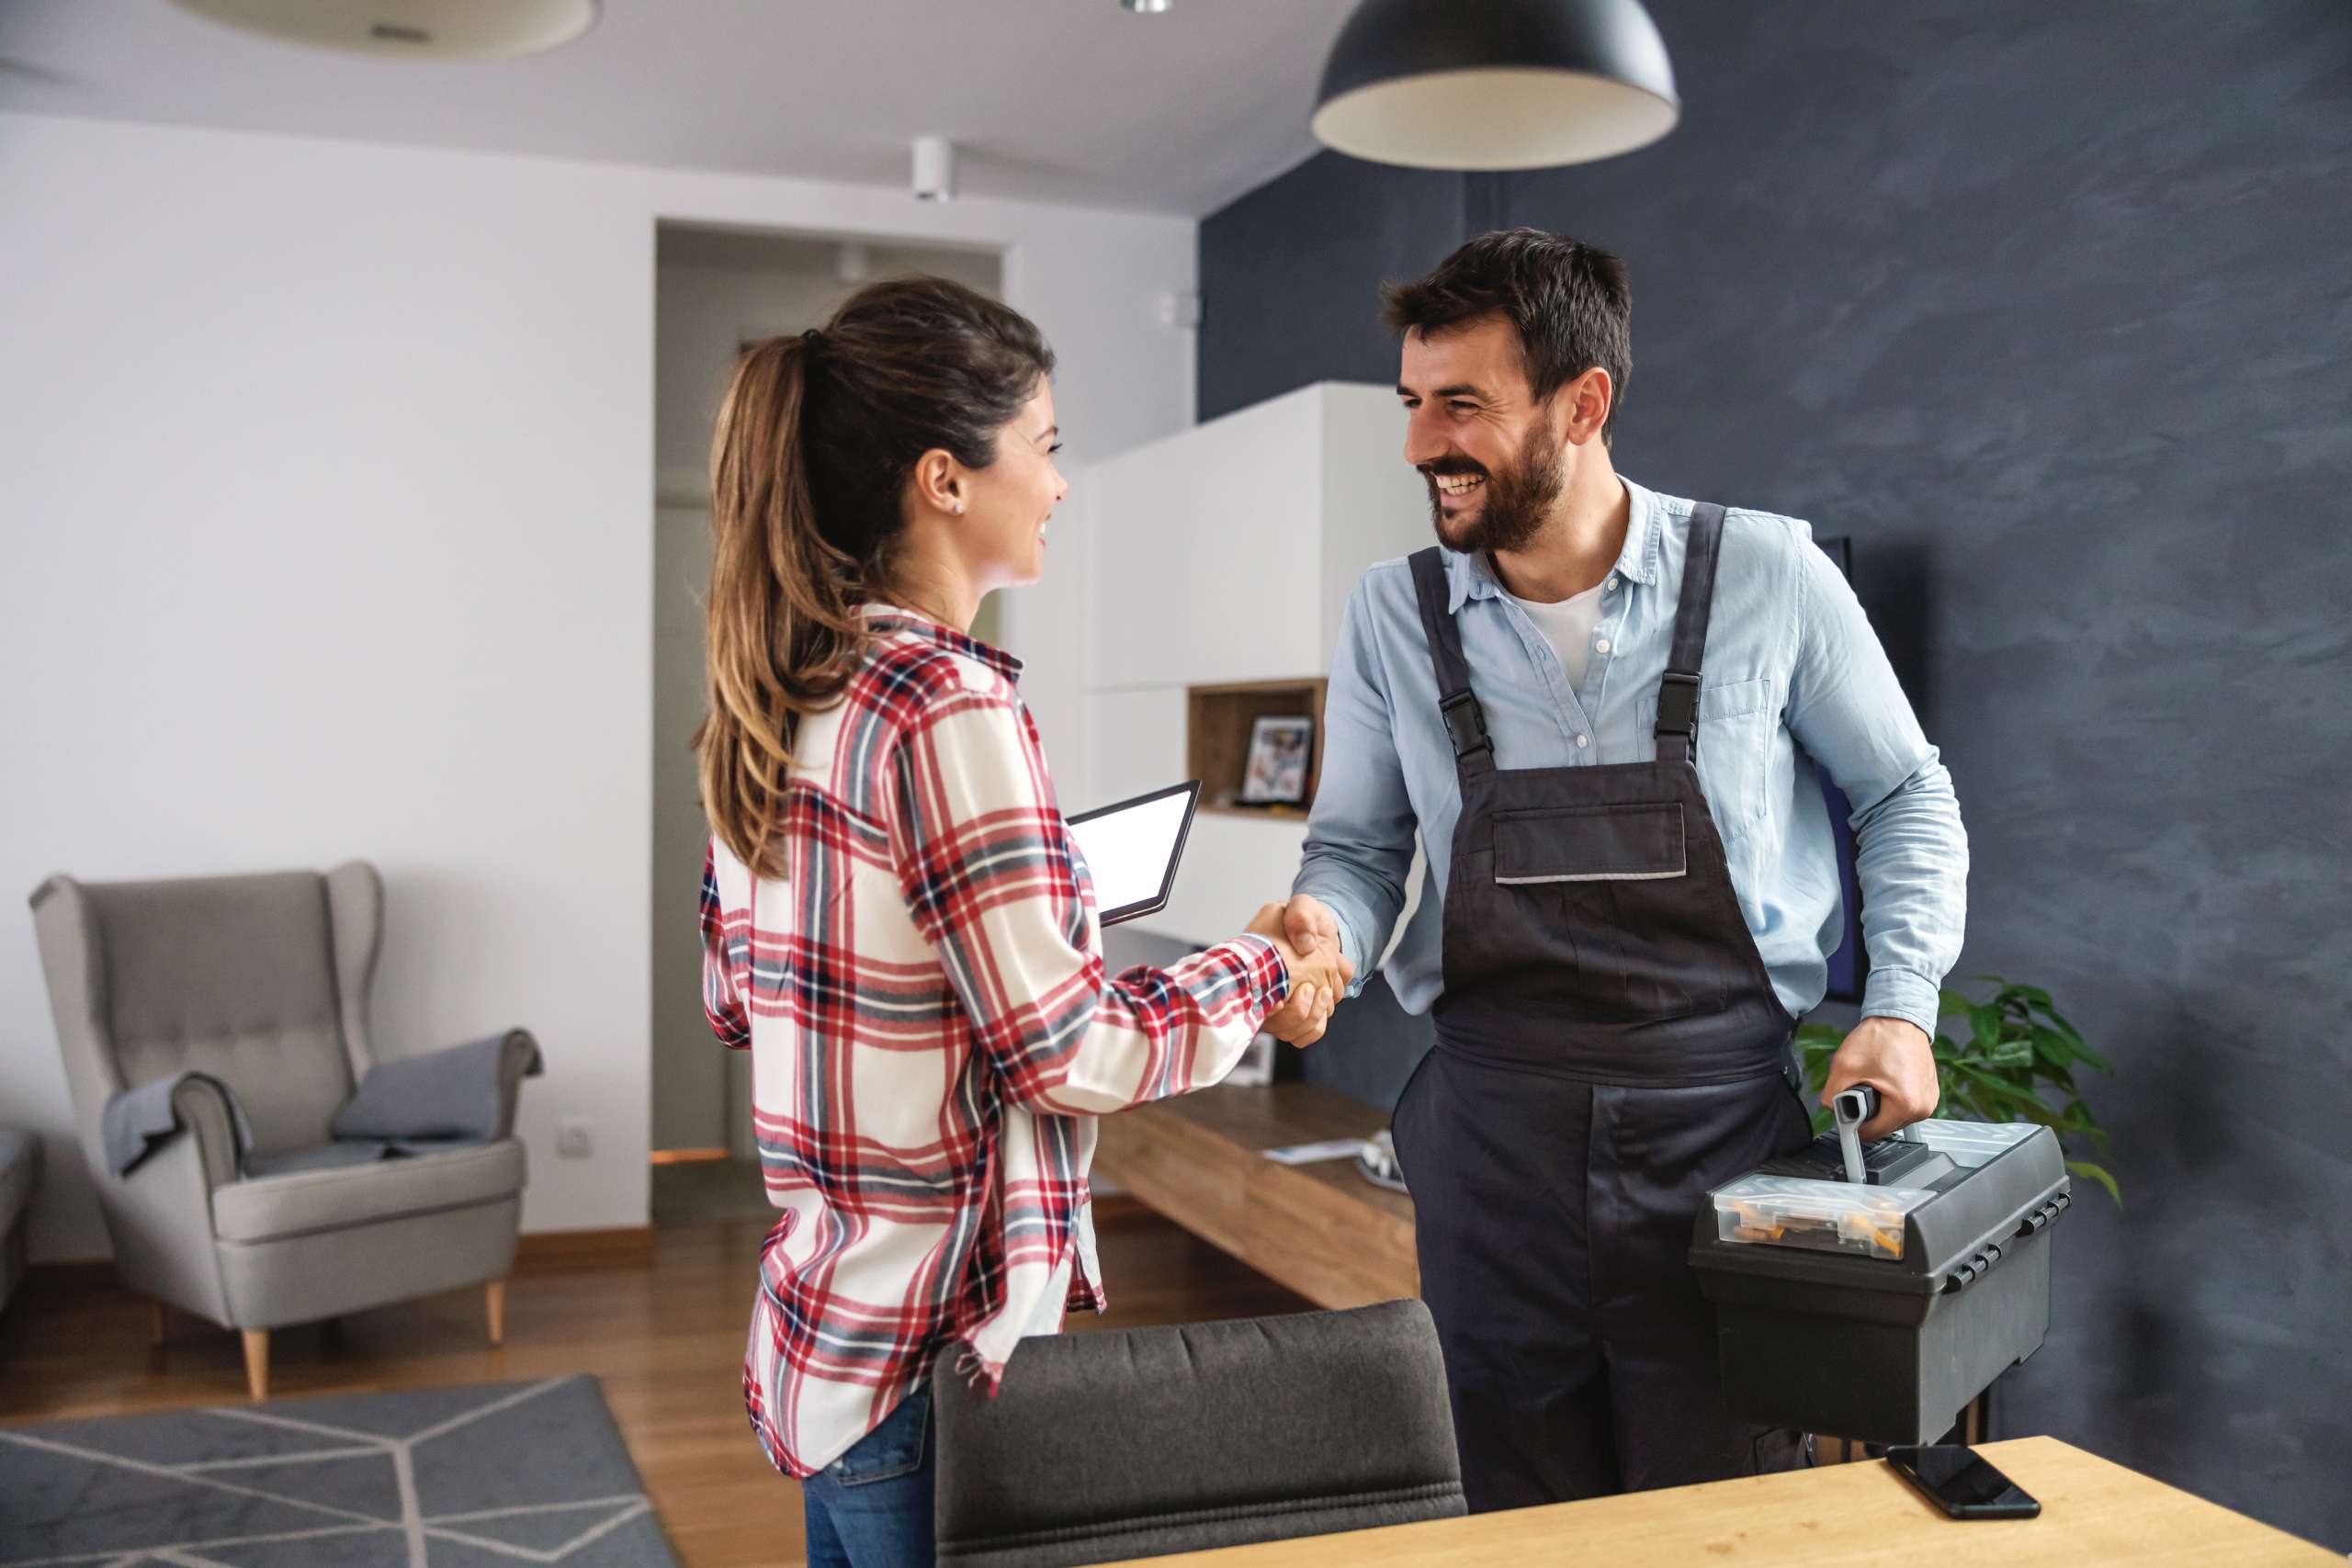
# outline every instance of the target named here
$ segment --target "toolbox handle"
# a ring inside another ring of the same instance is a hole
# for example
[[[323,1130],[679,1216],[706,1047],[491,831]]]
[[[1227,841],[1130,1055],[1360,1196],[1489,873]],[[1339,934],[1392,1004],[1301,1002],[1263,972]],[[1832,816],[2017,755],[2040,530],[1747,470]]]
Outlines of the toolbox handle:
[[[1845,1179],[1850,1184],[1866,1185],[1868,1180],[1858,1129],[1879,1112],[1881,1099],[1876,1088],[1865,1082],[1842,1090],[1833,1097],[1832,1112],[1846,1172]]]

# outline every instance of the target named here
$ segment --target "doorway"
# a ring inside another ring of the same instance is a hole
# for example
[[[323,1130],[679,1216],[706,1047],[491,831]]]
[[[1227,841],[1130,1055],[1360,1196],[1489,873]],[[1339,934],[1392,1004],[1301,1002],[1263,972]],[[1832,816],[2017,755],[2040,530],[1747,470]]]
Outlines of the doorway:
[[[821,325],[864,282],[913,272],[936,273],[1001,299],[1002,257],[989,251],[664,222],[657,229],[653,622],[652,932],[651,1218],[660,1226],[768,1213],[758,1173],[750,1053],[725,1050],[712,1036],[703,1012],[697,904],[707,840],[691,739],[705,707],[703,607],[710,566],[707,463],[718,409],[738,355],[751,343]],[[996,639],[993,599],[972,628],[984,641]]]

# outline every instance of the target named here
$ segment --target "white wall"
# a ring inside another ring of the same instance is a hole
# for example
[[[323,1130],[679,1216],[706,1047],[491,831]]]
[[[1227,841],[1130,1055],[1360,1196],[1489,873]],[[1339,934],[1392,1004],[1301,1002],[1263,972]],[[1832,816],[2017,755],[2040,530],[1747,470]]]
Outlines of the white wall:
[[[1193,226],[1183,220],[976,200],[927,209],[888,190],[0,114],[0,888],[25,892],[55,869],[98,880],[375,860],[388,877],[389,921],[374,1022],[384,1049],[418,1050],[515,1021],[539,1032],[550,1067],[524,1095],[534,1175],[525,1217],[531,1230],[638,1224],[646,1219],[654,236],[660,218],[1003,245],[1006,297],[1038,319],[1062,356],[1057,392],[1074,460],[1104,456],[1190,423],[1192,337],[1158,324],[1156,296],[1193,287]],[[106,1242],[82,1168],[27,909],[0,902],[0,1119],[43,1132],[51,1159],[32,1238],[38,1258],[100,1256]],[[594,1128],[594,1158],[558,1162],[555,1124],[577,1116]]]

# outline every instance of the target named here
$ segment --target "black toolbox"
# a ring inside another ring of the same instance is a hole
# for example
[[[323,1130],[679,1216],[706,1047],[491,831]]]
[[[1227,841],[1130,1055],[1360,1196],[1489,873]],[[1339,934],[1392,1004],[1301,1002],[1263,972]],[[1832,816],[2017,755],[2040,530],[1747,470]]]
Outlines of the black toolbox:
[[[1834,1136],[1715,1190],[1698,1215],[1690,1260],[1716,1314],[1725,1409],[1734,1419],[1882,1444],[1933,1443],[1995,1377],[2041,1347],[2049,1325],[2051,1222],[2070,1204],[2070,1185],[2054,1134],[2035,1125],[1927,1121],[1869,1148],[1865,1182],[1843,1179]]]

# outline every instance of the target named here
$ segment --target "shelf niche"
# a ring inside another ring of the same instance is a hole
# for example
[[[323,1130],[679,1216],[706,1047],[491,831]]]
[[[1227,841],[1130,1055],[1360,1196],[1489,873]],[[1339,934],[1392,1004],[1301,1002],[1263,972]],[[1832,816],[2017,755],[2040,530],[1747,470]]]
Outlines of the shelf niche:
[[[1305,821],[1316,795],[1324,754],[1324,714],[1327,681],[1317,676],[1291,679],[1187,687],[1187,766],[1190,775],[1203,780],[1200,811],[1267,819]],[[1306,800],[1298,804],[1245,805],[1239,797],[1248,762],[1254,724],[1261,717],[1304,716],[1313,719]]]

